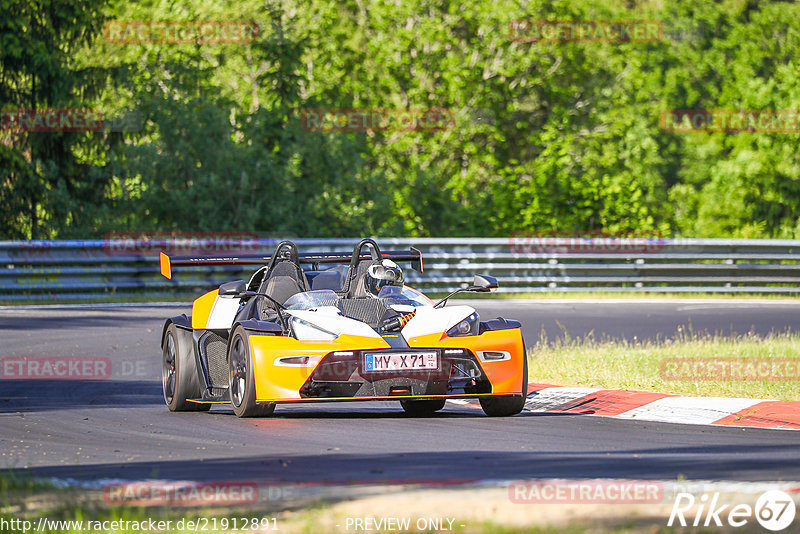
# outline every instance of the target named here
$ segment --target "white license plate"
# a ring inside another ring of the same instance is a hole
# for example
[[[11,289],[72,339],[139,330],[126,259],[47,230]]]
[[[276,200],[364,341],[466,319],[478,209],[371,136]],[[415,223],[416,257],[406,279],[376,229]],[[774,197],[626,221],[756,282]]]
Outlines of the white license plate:
[[[365,354],[364,370],[368,372],[383,371],[426,370],[437,370],[439,366],[438,357],[436,352],[425,352],[423,353],[395,353]]]

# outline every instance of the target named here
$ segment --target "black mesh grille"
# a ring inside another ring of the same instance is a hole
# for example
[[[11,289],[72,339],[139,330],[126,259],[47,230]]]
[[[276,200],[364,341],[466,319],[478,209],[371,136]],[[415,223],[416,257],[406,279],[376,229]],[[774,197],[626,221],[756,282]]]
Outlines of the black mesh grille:
[[[209,375],[212,385],[227,387],[229,367],[227,361],[227,341],[219,335],[213,332],[209,332],[202,338],[201,345],[202,349],[201,353],[205,356]]]
[[[365,298],[361,299],[339,299],[339,308],[343,315],[352,319],[364,322],[374,327],[378,325],[387,310],[380,300],[372,298]]]
[[[442,349],[410,349],[402,351],[395,350],[359,351],[327,354],[300,390],[301,398],[358,398],[382,396],[390,396],[394,388],[401,387],[407,389],[410,395],[418,396],[433,395],[465,395],[491,393],[491,385],[474,356],[469,350],[449,349],[459,351],[459,354],[449,354]],[[378,353],[427,351],[436,350],[440,355],[440,368],[435,370],[381,371],[376,372],[363,370],[362,362],[365,352]]]

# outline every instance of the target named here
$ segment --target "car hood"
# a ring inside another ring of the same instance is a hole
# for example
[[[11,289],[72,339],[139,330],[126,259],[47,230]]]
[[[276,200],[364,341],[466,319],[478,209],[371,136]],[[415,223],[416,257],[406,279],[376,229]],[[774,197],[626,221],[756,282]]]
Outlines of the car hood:
[[[439,333],[443,334],[473,313],[475,309],[469,306],[460,305],[440,308],[435,308],[428,306],[417,307],[415,315],[404,327],[401,332],[406,341],[416,337]],[[312,310],[286,310],[287,314],[300,319],[324,331],[338,336],[345,335],[379,338],[382,336],[366,323],[342,316],[336,307],[322,307]],[[314,340],[321,339],[312,332],[304,332],[302,336],[297,337],[302,340]]]

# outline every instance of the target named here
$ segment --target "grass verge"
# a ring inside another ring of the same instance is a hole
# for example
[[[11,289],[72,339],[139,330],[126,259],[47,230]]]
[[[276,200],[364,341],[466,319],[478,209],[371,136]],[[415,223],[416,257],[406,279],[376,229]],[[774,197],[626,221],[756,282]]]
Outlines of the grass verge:
[[[101,491],[52,484],[46,479],[35,479],[15,471],[0,472],[0,533],[27,534],[34,532],[40,534],[133,533],[150,532],[162,534],[181,534],[202,531],[218,533],[235,531],[232,526],[237,525],[236,531],[249,531],[244,526],[246,518],[251,531],[260,528],[266,532],[272,530],[276,523],[273,513],[248,509],[199,507],[195,508],[181,508],[170,506],[138,506],[110,505],[104,502]]]
[[[638,534],[659,532],[669,511],[669,502],[654,505],[561,504],[555,507],[548,503],[536,503],[522,506],[511,501],[506,487],[425,488],[406,486],[387,491],[376,485],[370,493],[347,494],[347,487],[339,487],[336,497],[300,498],[303,503],[293,502],[275,503],[261,502],[246,509],[236,509],[219,506],[211,508],[110,506],[102,498],[102,491],[70,487],[56,487],[43,482],[0,473],[0,532],[27,534],[31,532],[72,534],[148,532],[162,534],[201,532],[232,534],[238,532],[279,532],[293,534],[336,534],[359,531],[398,532],[455,532],[461,534],[582,534],[590,532],[612,532]],[[241,523],[245,518],[255,519],[257,525]]]
[[[530,378],[532,382],[549,383],[565,386],[574,386],[651,391],[670,394],[704,396],[739,397],[793,401],[800,400],[800,378],[796,372],[800,362],[800,334],[778,333],[765,336],[749,335],[726,337],[713,334],[698,334],[680,329],[673,338],[658,340],[598,340],[593,337],[546,339],[543,334],[538,344],[528,350]],[[771,368],[768,379],[752,379],[752,373],[745,372],[747,367],[740,367],[741,372],[725,372],[724,364],[735,365],[742,362],[752,370],[765,361],[772,361],[785,358],[790,364],[779,368]]]
[[[225,534],[240,532],[274,532],[312,534],[333,534],[357,530],[396,532],[398,527],[378,528],[377,524],[363,522],[401,516],[407,517],[408,532],[431,532],[443,529],[418,527],[417,517],[427,526],[429,518],[439,518],[440,514],[415,510],[407,515],[392,507],[395,498],[405,499],[405,492],[381,496],[380,490],[374,495],[345,498],[330,503],[323,499],[299,506],[288,503],[284,506],[266,504],[246,509],[238,509],[221,506],[198,508],[163,506],[110,506],[100,497],[101,491],[69,487],[57,487],[42,480],[29,478],[10,472],[0,474],[0,532],[12,534],[27,534],[34,532],[45,534],[85,534],[89,532],[100,534],[115,534],[148,532],[162,534],[178,534],[202,532]],[[447,525],[443,530],[469,534],[507,533],[554,534],[561,532],[580,534],[586,532],[586,526],[552,527],[535,522],[530,525],[520,525],[520,518],[510,525],[492,520],[491,507],[487,507],[486,513],[467,520],[457,520],[455,516],[447,515],[450,520],[436,519],[437,526]],[[509,507],[506,489],[495,489],[493,498],[496,503]],[[362,524],[361,529],[348,524],[348,517],[356,516]],[[447,503],[451,498],[444,498],[436,492],[440,501]]]

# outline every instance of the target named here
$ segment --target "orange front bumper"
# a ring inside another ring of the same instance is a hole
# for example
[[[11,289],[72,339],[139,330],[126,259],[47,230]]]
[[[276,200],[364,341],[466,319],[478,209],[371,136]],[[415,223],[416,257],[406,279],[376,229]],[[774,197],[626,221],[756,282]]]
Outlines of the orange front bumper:
[[[364,397],[352,398],[304,399],[299,392],[321,361],[307,366],[285,366],[278,363],[279,358],[306,356],[321,357],[333,352],[337,352],[390,349],[389,344],[382,339],[343,335],[332,341],[301,341],[288,337],[250,333],[250,339],[257,402],[295,402],[329,400],[364,400],[416,398],[421,396]],[[520,329],[486,331],[478,336],[448,337],[442,334],[434,334],[410,339],[408,343],[411,349],[440,348],[452,348],[467,349],[475,355],[481,350],[504,351],[510,353],[510,359],[500,361],[478,362],[491,385],[491,395],[522,394],[522,387],[525,352]],[[452,398],[475,397],[480,395],[444,395]]]

